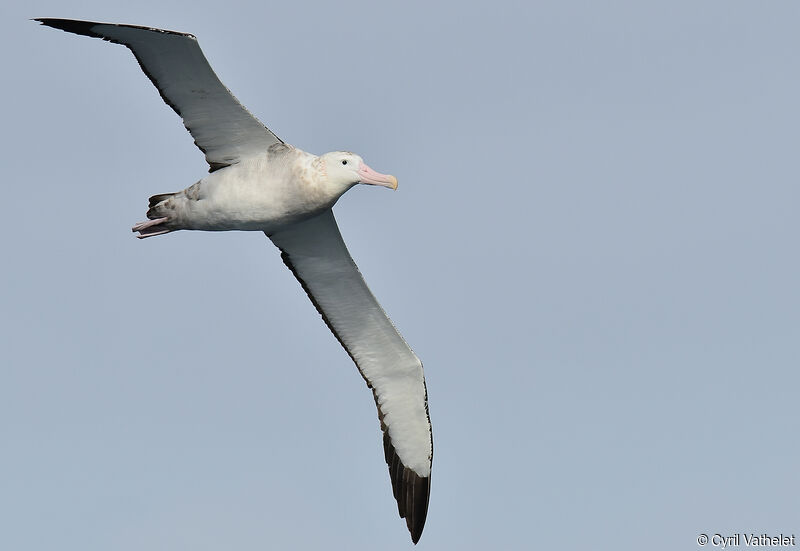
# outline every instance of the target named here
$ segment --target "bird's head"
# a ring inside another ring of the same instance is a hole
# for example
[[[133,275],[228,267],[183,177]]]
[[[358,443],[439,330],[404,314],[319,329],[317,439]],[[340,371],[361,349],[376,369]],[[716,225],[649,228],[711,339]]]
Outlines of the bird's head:
[[[384,186],[396,190],[398,184],[395,176],[378,173],[369,167],[360,156],[350,152],[337,151],[324,154],[321,158],[323,161],[328,180],[331,184],[348,188],[356,184],[364,184]]]

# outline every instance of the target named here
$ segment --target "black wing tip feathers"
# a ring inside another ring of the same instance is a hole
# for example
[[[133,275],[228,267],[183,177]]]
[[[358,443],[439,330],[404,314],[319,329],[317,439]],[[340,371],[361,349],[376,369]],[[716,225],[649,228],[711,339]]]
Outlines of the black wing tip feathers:
[[[36,21],[43,25],[76,34],[94,37],[98,37],[98,35],[92,32],[90,29],[99,23],[94,22],[73,20],[66,19],[50,18],[35,18],[34,21]]]
[[[422,477],[412,470],[402,464],[392,444],[387,431],[384,431],[384,444],[385,456],[388,467],[394,495],[398,505],[399,516],[406,519],[407,526],[414,544],[418,542],[422,534],[426,520],[430,493],[430,476]]]
[[[100,25],[106,25],[114,27],[128,28],[160,33],[176,35],[190,38],[196,41],[196,37],[192,34],[151,27],[123,24],[95,22],[78,20],[51,18],[34,18],[33,20],[41,24],[72,33],[91,37],[102,38],[106,37],[91,30],[94,27]]]

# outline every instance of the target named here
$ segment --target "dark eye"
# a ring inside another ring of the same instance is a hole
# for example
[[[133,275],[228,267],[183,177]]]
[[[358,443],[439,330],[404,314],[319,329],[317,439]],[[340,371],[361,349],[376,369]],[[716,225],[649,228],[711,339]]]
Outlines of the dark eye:
[[[347,160],[342,160],[342,165],[347,165]]]

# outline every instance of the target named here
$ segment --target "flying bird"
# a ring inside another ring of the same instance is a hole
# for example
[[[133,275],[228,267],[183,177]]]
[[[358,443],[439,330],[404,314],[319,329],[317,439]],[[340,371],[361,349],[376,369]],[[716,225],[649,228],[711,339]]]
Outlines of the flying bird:
[[[397,188],[397,178],[372,170],[359,155],[341,150],[316,156],[285,143],[244,108],[215,75],[193,35],[156,28],[39,17],[38,22],[54,28],[123,45],[129,48],[166,103],[179,115],[209,164],[209,174],[182,191],[150,196],[147,220],[132,227],[141,239],[181,230],[225,231],[230,230],[263,231],[279,249],[283,261],[294,274],[332,332],[351,357],[374,395],[383,436],[383,445],[400,517],[405,519],[414,544],[420,539],[428,509],[433,449],[432,436],[422,364],[393,325],[365,283],[342,238],[331,208],[356,183]]]

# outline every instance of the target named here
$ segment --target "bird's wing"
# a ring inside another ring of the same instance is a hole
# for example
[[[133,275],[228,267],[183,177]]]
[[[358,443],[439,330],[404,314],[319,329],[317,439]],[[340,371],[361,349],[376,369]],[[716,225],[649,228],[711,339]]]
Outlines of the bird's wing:
[[[128,47],[133,53],[142,69],[159,91],[164,101],[178,113],[200,149],[204,152],[211,171],[236,163],[239,159],[266,151],[270,145],[283,142],[242,106],[214,73],[193,35],[171,31],[128,25],[110,24],[62,19],[41,18],[36,20],[45,25],[77,34],[99,38]]]
[[[427,394],[422,365],[391,322],[367,286],[344,243],[332,212],[329,208],[322,214],[269,235],[274,244],[281,250],[283,260],[292,271],[331,330],[351,357],[374,394],[383,433],[385,455],[400,516],[405,518],[413,541],[417,542],[423,530],[428,506],[432,457],[432,435],[427,403]]]

